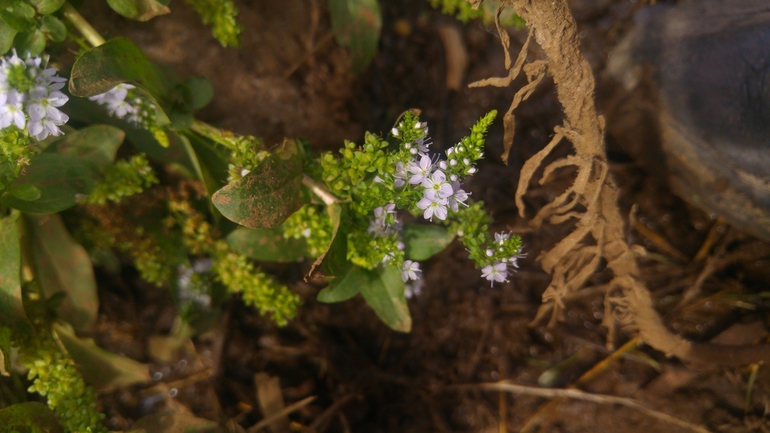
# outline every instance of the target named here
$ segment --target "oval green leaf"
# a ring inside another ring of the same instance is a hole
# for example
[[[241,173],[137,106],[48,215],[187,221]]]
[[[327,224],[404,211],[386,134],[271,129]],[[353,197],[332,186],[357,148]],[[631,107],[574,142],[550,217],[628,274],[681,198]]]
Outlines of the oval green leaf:
[[[125,357],[114,354],[103,349],[96,345],[92,338],[80,339],[73,333],[72,329],[55,323],[54,328],[68,352],[72,356],[85,380],[88,384],[93,386],[97,392],[108,392],[138,383],[146,383],[152,381],[149,372],[149,366]]]
[[[90,258],[85,249],[72,238],[58,215],[46,215],[42,216],[26,215],[31,236],[32,256],[38,281],[46,297],[50,297],[57,293],[67,294],[58,309],[58,315],[73,326],[78,331],[90,331],[95,323],[98,312],[98,304],[97,287]]]
[[[75,205],[80,197],[87,196],[92,190],[96,182],[97,170],[95,166],[88,161],[83,161],[72,155],[51,154],[43,153],[34,158],[24,174],[15,182],[13,187],[27,184],[37,187],[41,193],[40,199],[33,201],[26,201],[10,195],[3,196],[2,204],[28,213],[39,214],[56,213]]]
[[[33,201],[39,199],[41,196],[41,192],[38,188],[33,185],[27,184],[19,184],[21,185],[12,186],[8,192],[15,197],[22,200],[27,201]]]
[[[339,277],[332,278],[328,286],[320,291],[317,296],[318,302],[331,303],[342,302],[350,299],[361,292],[363,286],[369,283],[370,277],[369,272],[364,269],[357,266],[352,266],[347,273]]]
[[[405,287],[401,277],[401,271],[395,266],[383,266],[373,271],[365,271],[369,278],[368,284],[361,285],[361,293],[367,303],[381,320],[393,330],[406,333],[411,332],[412,321],[404,293]]]
[[[239,227],[227,236],[227,243],[237,252],[256,260],[272,262],[295,262],[303,258],[306,245],[304,239],[287,238],[283,236],[283,230],[280,228],[268,229],[252,229],[244,227]]]
[[[358,74],[364,71],[373,58],[377,49],[382,23],[382,18],[377,0],[329,0],[329,8],[333,31],[338,44],[349,49],[351,55],[353,70]]]
[[[402,233],[402,241],[404,244],[404,252],[407,259],[418,261],[426,260],[441,251],[453,241],[454,235],[449,232],[446,228],[440,226],[434,225],[405,224]]]
[[[116,127],[107,125],[93,125],[68,134],[50,144],[45,153],[53,153],[74,156],[82,160],[92,162],[101,172],[114,163],[117,151],[125,137],[125,133],[120,129]]]
[[[69,89],[72,95],[83,97],[88,97],[103,93],[124,82],[129,82],[141,87],[157,100],[164,101],[169,101],[172,88],[166,77],[147,57],[137,45],[125,38],[120,37],[111,40],[100,46],[90,49],[78,58],[73,66],[69,84]]]
[[[64,433],[64,430],[58,422],[55,413],[48,408],[45,404],[37,402],[26,402],[12,405],[4,409],[0,410],[0,433],[17,433],[21,432],[34,433]]]
[[[67,34],[67,30],[64,24],[60,20],[55,17],[51,15],[46,15],[42,17],[41,22],[40,30],[49,37],[48,38],[55,42],[61,42],[65,39]]]
[[[123,16],[138,21],[147,21],[157,16],[170,13],[170,9],[166,6],[154,0],[107,0],[107,2],[114,11]]]
[[[347,258],[347,240],[348,226],[343,223],[347,211],[347,207],[338,204],[326,207],[332,223],[332,234],[330,243],[326,250],[313,264],[305,280],[315,276],[316,269],[319,268],[324,271],[327,275],[332,277],[339,276],[346,274],[351,265]]]
[[[241,225],[251,228],[271,228],[279,226],[290,215],[301,207],[302,162],[295,143],[287,140],[280,150],[269,157],[243,178],[217,191],[212,197],[212,201],[223,216]]]
[[[34,6],[38,13],[42,15],[48,15],[52,14],[60,9],[64,4],[65,0],[26,0],[33,6]]]
[[[0,19],[0,55],[7,53],[11,48],[13,44],[14,39],[18,31],[16,30],[4,21]]]
[[[0,325],[10,328],[15,335],[23,337],[31,334],[32,328],[25,313],[22,300],[20,275],[21,269],[20,241],[17,224],[18,211],[10,216],[0,219],[0,268]]]

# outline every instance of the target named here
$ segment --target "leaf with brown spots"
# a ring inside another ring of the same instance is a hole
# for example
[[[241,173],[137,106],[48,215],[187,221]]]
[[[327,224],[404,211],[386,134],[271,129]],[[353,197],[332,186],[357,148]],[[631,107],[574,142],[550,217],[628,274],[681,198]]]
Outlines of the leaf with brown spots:
[[[244,177],[238,181],[226,186],[215,193],[212,197],[212,201],[218,210],[227,218],[241,225],[251,228],[273,228],[283,223],[288,217],[302,206],[301,192],[302,178],[302,160],[295,142],[286,140],[279,151],[272,155]]]

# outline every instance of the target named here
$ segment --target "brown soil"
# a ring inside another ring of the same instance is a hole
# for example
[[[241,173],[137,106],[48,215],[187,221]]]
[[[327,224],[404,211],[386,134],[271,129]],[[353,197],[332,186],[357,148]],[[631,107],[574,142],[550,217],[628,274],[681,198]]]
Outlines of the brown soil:
[[[410,303],[414,327],[408,336],[387,330],[359,298],[334,306],[314,302],[318,287],[300,281],[310,265],[272,267],[305,301],[298,319],[281,329],[235,300],[229,303],[214,331],[201,335],[172,362],[153,362],[159,385],[115,392],[102,398],[110,429],[126,429],[137,419],[177,400],[198,416],[248,427],[261,420],[253,376],[262,371],[279,378],[287,405],[312,395],[319,398],[290,416],[293,422],[323,431],[380,432],[442,432],[519,431],[537,413],[544,414],[540,432],[611,432],[687,431],[621,406],[562,399],[542,413],[544,399],[489,391],[447,389],[448,385],[498,381],[537,386],[539,377],[550,368],[554,375],[548,386],[567,387],[608,354],[604,295],[589,288],[609,283],[614,275],[606,269],[592,275],[581,295],[568,299],[563,321],[550,328],[530,325],[551,280],[536,259],[571,231],[570,224],[548,225],[522,234],[528,256],[510,282],[490,288],[479,276],[459,242],[425,264],[424,292]],[[470,58],[464,83],[507,74],[496,29],[475,22],[464,26],[432,10],[427,2],[415,0],[383,1],[383,39],[373,65],[360,78],[350,74],[347,53],[327,38],[329,27],[325,1],[303,0],[237,2],[245,31],[241,49],[222,49],[190,9],[180,3],[172,3],[172,14],[139,24],[114,16],[101,2],[87,1],[83,12],[100,31],[133,39],[155,62],[173,67],[181,76],[206,75],[214,81],[215,99],[199,116],[205,121],[278,144],[285,137],[306,137],[317,150],[338,148],[345,139],[361,142],[363,131],[387,131],[399,113],[411,107],[420,108],[439,150],[457,142],[477,118],[493,108],[504,114],[523,78],[508,88],[446,90],[444,50],[437,28],[450,25],[459,28]],[[694,370],[645,346],[617,360],[582,388],[591,392],[634,398],[655,409],[716,432],[769,431],[770,371],[760,365],[749,402],[744,402],[751,368]],[[722,343],[753,343],[766,337],[770,259],[739,260],[706,279],[700,300],[681,310],[673,309],[682,293],[700,274],[704,263],[681,264],[648,237],[624,227],[628,243],[643,245],[651,254],[639,259],[640,275],[671,330],[691,340],[705,342],[719,335]],[[547,78],[517,110],[516,134],[507,167],[501,162],[503,129],[498,121],[488,138],[487,159],[469,185],[475,199],[484,201],[495,218],[494,231],[527,227],[514,199],[522,164],[548,142],[554,127],[565,119],[551,80]],[[714,224],[713,219],[674,196],[663,182],[649,176],[608,137],[609,171],[618,183],[621,213],[628,216],[633,204],[638,223],[657,233],[688,258],[694,257]],[[105,348],[144,362],[152,362],[147,341],[170,330],[175,313],[169,295],[142,283],[127,270],[121,281],[100,273],[100,319],[97,341]],[[609,49],[623,36],[641,2],[572,0],[582,48],[595,76],[600,76]],[[524,198],[529,217],[573,184],[576,170],[565,169],[545,186],[533,186]],[[716,245],[728,251],[755,247],[759,242],[725,227],[727,234]],[[526,30],[510,33],[514,56],[526,39]],[[621,332],[609,339],[619,347],[634,334]],[[210,376],[195,374],[209,366]],[[609,103],[599,100],[599,111]]]

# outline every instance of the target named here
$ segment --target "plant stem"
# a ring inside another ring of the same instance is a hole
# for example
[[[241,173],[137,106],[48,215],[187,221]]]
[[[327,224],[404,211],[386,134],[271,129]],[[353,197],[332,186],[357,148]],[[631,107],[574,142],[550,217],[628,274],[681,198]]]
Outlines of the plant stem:
[[[340,202],[340,200],[330,192],[327,188],[320,184],[316,182],[308,175],[303,173],[303,178],[302,183],[307,187],[327,205],[327,206],[331,206],[335,204]]]
[[[197,119],[195,119],[190,129],[194,132],[232,150],[235,150],[233,143],[226,138],[222,130]]]
[[[107,42],[74,7],[70,3],[65,1],[61,9],[63,15],[83,36],[94,48]]]

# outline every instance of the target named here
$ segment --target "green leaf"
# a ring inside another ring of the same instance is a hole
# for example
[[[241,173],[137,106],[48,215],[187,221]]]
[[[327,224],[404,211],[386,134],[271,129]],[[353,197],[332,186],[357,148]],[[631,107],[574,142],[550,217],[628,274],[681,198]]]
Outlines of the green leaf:
[[[101,172],[113,164],[116,154],[126,135],[124,131],[116,127],[107,125],[94,125],[67,134],[53,142],[46,149],[45,153],[76,156],[79,160],[90,162]]]
[[[149,131],[138,128],[124,120],[111,117],[104,108],[96,103],[85,98],[72,98],[61,108],[69,116],[71,121],[77,121],[87,124],[104,124],[114,126],[124,131],[126,135],[126,140],[140,152],[147,154],[149,158],[166,163],[179,163],[190,169],[192,168],[183,149],[172,139],[169,147],[163,147]]]
[[[354,72],[358,74],[364,71],[373,58],[377,49],[382,23],[382,18],[377,0],[329,0],[329,8],[333,31],[338,44],[349,49],[351,55]]]
[[[303,254],[306,246],[304,239],[287,238],[283,236],[283,230],[280,228],[268,229],[251,229],[244,227],[239,227],[227,236],[227,242],[236,252],[247,256],[256,260],[272,262],[295,262],[303,258]]]
[[[122,143],[125,137],[125,133],[119,128],[107,125],[93,125],[65,135],[52,143],[46,149],[46,153],[76,156],[79,160],[88,161],[96,166],[101,172],[113,164],[118,149]]]
[[[178,91],[181,97],[183,98],[185,107],[191,111],[203,108],[210,102],[213,97],[213,87],[210,80],[206,77],[190,77],[178,86]]]
[[[123,16],[138,21],[147,21],[157,16],[167,14],[171,11],[167,6],[154,0],[107,0],[107,2],[114,11]]]
[[[12,6],[0,12],[0,16],[7,24],[18,32],[32,31],[37,26],[33,19],[35,15],[35,10],[29,5],[23,2],[15,2]]]
[[[401,276],[401,271],[395,266],[385,266],[373,271],[367,271],[370,275],[369,284],[361,286],[361,294],[380,319],[393,330],[407,333],[411,331],[412,321],[404,293],[405,288]]]
[[[103,93],[124,82],[129,82],[144,89],[155,98],[162,101],[169,101],[172,89],[168,80],[164,75],[133,42],[125,38],[120,37],[111,40],[100,46],[90,49],[78,58],[73,66],[69,84],[70,93],[75,96],[87,97]]]
[[[65,0],[26,0],[33,5],[39,14],[44,15],[48,15],[52,14],[60,9],[64,4]]]
[[[2,326],[0,326],[0,375],[5,376],[9,376],[11,369],[10,359],[11,343],[12,332],[10,328]]]
[[[14,39],[18,31],[12,27],[4,21],[0,20],[0,55],[7,53],[11,48],[13,44]]]
[[[313,264],[307,276],[313,278],[316,268],[320,268],[330,276],[334,277],[344,275],[352,265],[347,259],[347,233],[346,208],[338,204],[330,206],[326,208],[332,223],[332,231],[330,244],[327,249]]]
[[[401,240],[404,244],[404,252],[407,259],[418,261],[426,260],[441,251],[453,241],[454,235],[449,232],[446,228],[440,226],[434,225],[405,224],[403,228]]]
[[[67,35],[67,30],[64,24],[60,20],[55,17],[51,15],[46,15],[42,17],[40,30],[44,33],[48,35],[49,39],[55,42],[63,42]]]
[[[15,208],[27,213],[42,214],[56,213],[75,205],[79,197],[88,195],[92,190],[96,181],[97,171],[96,167],[88,161],[84,161],[72,155],[51,154],[43,153],[34,158],[24,174],[14,183],[14,187],[27,184],[37,187],[41,193],[41,197],[34,201],[25,201],[8,194],[2,198],[2,205]]]
[[[10,216],[0,219],[0,267],[0,325],[10,328],[14,335],[24,337],[30,334],[32,329],[23,307],[20,276],[21,268],[20,243],[17,225],[18,213],[14,213]]]
[[[15,404],[4,409],[0,410],[0,433],[64,433],[64,430],[58,422],[55,413],[44,404],[37,402],[26,402],[24,403]]]
[[[149,372],[149,366],[125,357],[117,355],[100,348],[90,338],[82,339],[78,338],[70,328],[54,323],[54,328],[68,352],[76,363],[86,382],[94,387],[98,393],[108,392],[138,383],[146,383],[152,381]]]
[[[286,218],[301,207],[302,161],[294,141],[286,140],[279,151],[266,159],[261,164],[240,180],[222,188],[213,195],[212,200],[217,209],[227,218],[241,225],[252,228],[273,228],[283,223]]]
[[[90,331],[95,323],[98,312],[98,304],[97,287],[90,258],[86,250],[71,237],[59,215],[50,215],[40,216],[26,215],[31,236],[31,250],[38,281],[46,297],[50,297],[59,292],[66,294],[58,310],[58,316],[71,324],[77,331]]]
[[[15,197],[25,201],[33,201],[39,199],[41,196],[41,190],[33,185],[27,184],[19,184],[21,185],[12,186],[8,192]]]
[[[342,302],[350,299],[361,292],[363,285],[369,284],[370,276],[366,270],[357,266],[352,266],[347,273],[340,277],[333,278],[327,287],[323,289],[318,293],[317,298],[318,302],[331,303]]]
[[[154,433],[158,432],[171,433],[224,433],[225,430],[220,428],[215,422],[196,417],[188,412],[181,412],[168,411],[157,414],[149,415],[142,418],[135,422],[132,427],[127,433]]]
[[[357,266],[352,266],[343,277],[334,278],[329,285],[319,292],[317,299],[321,302],[331,303],[345,301],[360,293],[379,318],[387,325],[398,332],[407,332],[411,330],[412,323],[404,293],[404,284],[401,278],[401,272],[397,267],[389,266],[382,267],[375,270],[367,270]]]
[[[39,30],[20,32],[15,39],[14,44],[17,52],[26,53],[27,52],[33,56],[38,56],[44,52],[46,45],[46,39],[44,33]]]

